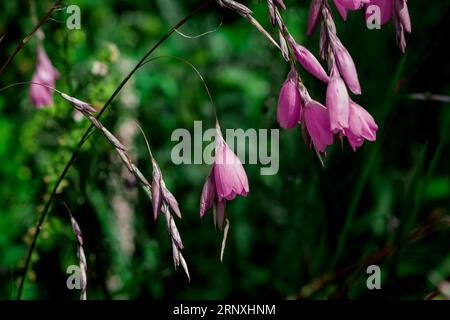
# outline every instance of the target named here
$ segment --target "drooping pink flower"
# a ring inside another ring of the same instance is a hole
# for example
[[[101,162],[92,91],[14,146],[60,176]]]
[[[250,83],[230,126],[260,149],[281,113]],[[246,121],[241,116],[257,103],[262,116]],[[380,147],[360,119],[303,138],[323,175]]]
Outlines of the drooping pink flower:
[[[333,33],[331,36],[331,43],[338,68],[341,75],[348,87],[353,93],[358,95],[361,94],[361,87],[359,82],[358,75],[356,69],[355,64],[349,52],[343,45],[339,39]]]
[[[45,86],[35,85],[31,84],[29,93],[32,104],[37,108],[53,104],[53,91],[50,87],[54,87],[56,81],[59,77],[59,73],[57,69],[53,67],[53,66],[44,49],[39,42],[37,49],[37,64],[35,72],[33,75],[31,82],[43,84]]]
[[[233,200],[238,195],[246,196],[249,191],[249,188],[247,176],[241,162],[234,152],[229,147],[220,134],[219,136],[218,134],[215,159],[213,170],[214,170],[214,177],[218,199],[218,201],[227,200]]]
[[[297,125],[300,118],[302,108],[298,84],[298,75],[296,69],[292,68],[289,74],[287,79],[283,85],[280,92],[279,96],[277,112],[277,118],[279,125],[283,128],[287,129],[292,128]]]
[[[377,6],[380,10],[381,17],[381,21],[380,21],[383,26],[385,24],[392,18],[393,14],[393,9],[394,5],[393,0],[368,0],[368,2],[366,6],[366,21],[370,18],[373,13],[370,9],[371,9],[371,6]]]
[[[322,5],[322,1],[320,0],[312,0],[311,3],[309,11],[307,29],[307,35],[310,36],[313,34],[319,20],[321,7]]]
[[[313,100],[309,100],[305,105],[303,116],[303,122],[311,139],[315,149],[319,153],[325,153],[326,147],[333,143],[333,134],[330,130],[330,123],[329,114],[327,108],[318,102]]]
[[[51,105],[53,104],[53,94],[52,90],[46,87],[39,85],[30,85],[30,89],[29,93],[32,104],[37,108],[40,108],[44,106]],[[32,78],[31,82],[36,83],[43,83],[43,81],[39,78],[37,74],[35,74]]]
[[[349,126],[349,98],[348,94],[347,89],[344,82],[337,71],[336,67],[334,67],[331,74],[331,79],[328,85],[326,95],[326,105],[329,112],[330,120],[330,129],[332,133],[337,133],[341,132]]]
[[[344,21],[348,20],[347,19],[348,9],[343,6],[338,0],[333,0],[337,10],[341,16]]]
[[[314,55],[306,48],[296,43],[292,37],[289,37],[289,42],[299,63],[312,75],[326,83],[329,81],[329,77],[324,69],[320,63]]]
[[[223,225],[226,201],[232,200],[238,195],[247,196],[249,189],[248,178],[240,160],[229,147],[223,138],[218,127],[216,138],[215,158],[212,170],[207,179],[203,188],[200,203],[200,216],[203,217],[207,210],[212,207],[216,202],[216,222],[220,229]]]
[[[354,151],[363,144],[364,140],[372,141],[376,141],[376,134],[378,127],[375,121],[371,115],[363,108],[356,103],[350,100],[349,121],[349,127],[345,130],[345,134],[351,146]]]
[[[368,0],[333,0],[336,7],[343,20],[347,20],[347,11],[350,10],[358,10],[362,8],[363,6]]]

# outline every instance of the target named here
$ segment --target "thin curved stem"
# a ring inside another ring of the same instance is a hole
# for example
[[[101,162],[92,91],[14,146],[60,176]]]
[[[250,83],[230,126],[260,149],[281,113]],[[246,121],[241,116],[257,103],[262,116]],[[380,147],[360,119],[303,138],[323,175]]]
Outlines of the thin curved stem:
[[[11,55],[7,60],[2,66],[0,70],[0,76],[4,71],[7,67],[8,67],[15,57],[26,44],[33,35],[33,34],[37,32],[40,28],[51,16],[54,11],[60,6],[61,0],[58,0],[42,19],[41,19],[29,34],[20,42]]]
[[[18,290],[17,299],[20,300],[22,295],[24,283],[25,282],[32,255],[34,251],[41,229],[57,191],[61,183],[72,165],[75,161],[79,154],[83,145],[89,136],[91,132],[95,127],[92,123],[83,135],[71,157],[57,181],[48,200],[45,205],[44,210],[38,222],[37,226],[25,263]],[[102,108],[96,118],[99,119],[110,105],[121,90],[129,80],[151,54],[172,35],[175,31],[208,6],[214,1],[212,0],[208,0],[195,10],[176,24],[150,49],[122,81]]]

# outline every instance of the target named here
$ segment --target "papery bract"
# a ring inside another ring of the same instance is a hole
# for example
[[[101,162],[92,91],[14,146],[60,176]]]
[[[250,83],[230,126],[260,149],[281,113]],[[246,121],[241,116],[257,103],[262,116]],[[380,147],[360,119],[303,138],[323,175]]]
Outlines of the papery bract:
[[[283,1],[284,0],[276,0],[277,3],[285,10],[286,10],[286,7]]]
[[[154,220],[157,220],[160,211],[162,206],[162,201],[163,201],[161,189],[161,174],[156,166],[154,166],[152,184],[151,183],[152,189],[152,205]]]
[[[72,97],[64,93],[61,93],[61,96],[66,100],[72,103],[75,107],[81,111],[85,111],[91,113],[95,113],[98,111],[89,104],[74,97]]]

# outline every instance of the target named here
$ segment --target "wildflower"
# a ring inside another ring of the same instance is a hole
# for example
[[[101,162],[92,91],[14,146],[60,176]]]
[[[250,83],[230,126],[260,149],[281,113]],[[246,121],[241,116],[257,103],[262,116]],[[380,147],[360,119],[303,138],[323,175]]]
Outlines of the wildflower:
[[[349,98],[347,90],[344,82],[337,71],[335,66],[332,71],[330,83],[329,81],[326,94],[326,105],[329,112],[330,120],[330,129],[332,133],[336,133],[341,132],[349,126]]]
[[[354,94],[361,94],[361,89],[355,65],[353,60],[347,49],[343,46],[341,42],[335,34],[331,34],[331,43],[336,61],[339,71],[348,87]]]
[[[289,42],[299,63],[312,75],[326,83],[330,80],[327,74],[320,63],[310,51],[304,47],[296,43],[294,39],[290,36]]]
[[[365,2],[366,4],[368,0],[334,0],[334,3],[339,13],[343,19],[344,20],[348,19],[347,18],[347,14],[348,10],[358,10],[362,8]]]
[[[306,126],[307,132],[317,153],[325,153],[326,147],[333,143],[333,134],[330,130],[330,121],[329,114],[327,108],[318,102],[313,100],[309,100],[305,105],[303,116],[303,124]]]
[[[239,159],[229,147],[224,140],[220,132],[220,128],[218,128],[216,138],[216,152],[213,167],[204,185],[200,201],[200,216],[203,217],[208,209],[212,207],[216,202],[216,214],[215,221],[219,228],[222,229],[225,217],[225,211],[226,201],[232,200],[238,195],[247,196],[249,189],[248,179],[245,171]]]
[[[360,106],[356,103],[350,100],[349,119],[349,127],[345,130],[345,134],[351,146],[354,151],[363,144],[364,140],[365,139],[369,141],[376,141],[376,134],[378,127],[373,118],[364,108]]]
[[[38,83],[42,85],[31,84],[29,93],[32,104],[37,108],[54,104],[53,103],[53,88],[57,79],[59,78],[59,74],[58,69],[54,68],[44,49],[39,42],[37,49],[37,64],[36,69],[31,81],[33,83]]]
[[[281,89],[278,102],[277,117],[280,126],[286,129],[293,128],[298,122],[300,118],[302,106],[300,96],[298,85],[298,75],[296,69],[292,68],[289,74],[287,79],[283,85]]]

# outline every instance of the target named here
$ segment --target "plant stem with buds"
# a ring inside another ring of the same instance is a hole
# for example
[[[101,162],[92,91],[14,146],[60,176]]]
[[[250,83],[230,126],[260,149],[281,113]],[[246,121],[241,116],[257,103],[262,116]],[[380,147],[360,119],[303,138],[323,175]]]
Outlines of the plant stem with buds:
[[[15,57],[26,44],[30,39],[50,17],[55,10],[60,6],[61,0],[58,0],[47,13],[37,24],[29,34],[20,42],[11,55],[7,60],[2,66],[0,69],[0,76],[4,71],[7,67],[8,67]]]
[[[18,288],[17,299],[20,300],[22,295],[24,284],[33,253],[41,230],[46,217],[49,211],[52,202],[55,197],[61,183],[78,156],[82,147],[92,131],[95,127],[92,123],[82,137],[77,146],[70,159],[64,168],[55,185],[49,198],[46,203],[42,214],[38,221],[37,227],[28,253],[26,259],[21,279]],[[116,89],[95,118],[99,119],[132,76],[137,71],[150,55],[170,37],[175,31],[208,6],[214,1],[210,0],[204,3],[190,14],[181,20],[175,25],[150,49],[123,80]]]

